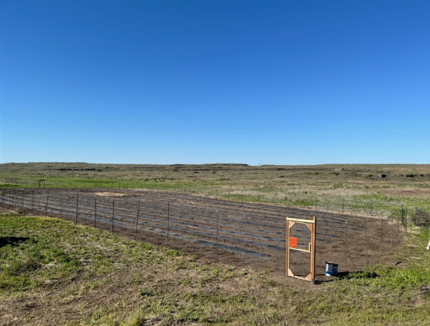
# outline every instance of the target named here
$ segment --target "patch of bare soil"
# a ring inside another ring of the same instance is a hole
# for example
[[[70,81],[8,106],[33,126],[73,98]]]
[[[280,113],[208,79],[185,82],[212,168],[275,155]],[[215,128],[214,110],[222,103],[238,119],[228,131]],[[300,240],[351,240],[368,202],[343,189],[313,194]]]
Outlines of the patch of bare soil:
[[[408,188],[392,188],[390,189],[384,189],[380,190],[381,193],[386,195],[403,197],[420,196],[430,196],[430,189],[426,189]]]
[[[107,192],[95,192],[94,194],[99,196],[110,197],[125,197],[130,195],[128,195],[123,193]]]
[[[0,214],[17,214],[17,211],[7,208],[3,207],[0,206]]]

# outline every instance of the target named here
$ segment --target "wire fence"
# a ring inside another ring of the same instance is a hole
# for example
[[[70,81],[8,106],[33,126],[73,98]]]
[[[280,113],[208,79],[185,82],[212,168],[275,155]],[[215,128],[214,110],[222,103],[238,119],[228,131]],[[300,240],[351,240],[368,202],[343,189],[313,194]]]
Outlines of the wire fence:
[[[381,194],[370,191],[350,189],[341,184],[334,184],[329,188],[320,190],[309,187],[301,187],[297,186],[285,187],[273,185],[258,186],[230,184],[216,185],[209,183],[197,183],[192,180],[176,183],[165,176],[141,180],[133,179],[73,179],[51,178],[43,179],[12,177],[6,177],[0,178],[3,183],[2,188],[17,189],[28,188],[35,189],[40,188],[63,189],[67,188],[90,189],[97,188],[109,191],[133,189],[146,189],[183,194],[196,194],[237,201],[250,202],[270,203],[293,207],[306,207],[313,210],[334,212],[342,214],[351,214],[359,216],[386,216],[397,209],[406,198],[392,196],[387,197]],[[408,204],[412,206],[417,205],[426,209],[430,209],[429,201],[413,202],[409,197]],[[88,171],[98,171],[94,168],[89,168]]]
[[[292,217],[306,219],[317,216],[316,238],[317,242],[317,273],[323,273],[325,260],[338,262],[340,272],[361,270],[365,265],[389,262],[393,259],[393,253],[400,244],[408,223],[408,212],[406,208],[400,207],[388,217],[355,216],[324,211],[305,210],[264,204],[240,203],[209,198],[152,191],[109,191],[96,189],[84,191],[65,189],[2,189],[0,193],[0,205],[26,213],[57,217],[76,223],[98,228],[137,240],[172,247],[186,252],[191,248],[200,248],[210,259],[217,260],[227,252],[242,255],[236,258],[238,262],[242,259],[274,270],[283,271],[285,250],[285,217]],[[310,231],[298,226],[291,229],[291,236],[297,237],[299,246],[307,246],[310,241]],[[306,259],[296,254],[292,259],[299,269],[306,269]]]

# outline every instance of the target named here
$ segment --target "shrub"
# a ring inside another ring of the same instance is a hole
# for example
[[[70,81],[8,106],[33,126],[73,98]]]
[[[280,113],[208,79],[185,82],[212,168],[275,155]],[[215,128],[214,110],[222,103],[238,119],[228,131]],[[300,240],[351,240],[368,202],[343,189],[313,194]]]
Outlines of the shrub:
[[[415,225],[417,226],[430,227],[430,213],[427,212],[419,208],[415,208],[415,209],[412,214],[411,218],[411,222]]]

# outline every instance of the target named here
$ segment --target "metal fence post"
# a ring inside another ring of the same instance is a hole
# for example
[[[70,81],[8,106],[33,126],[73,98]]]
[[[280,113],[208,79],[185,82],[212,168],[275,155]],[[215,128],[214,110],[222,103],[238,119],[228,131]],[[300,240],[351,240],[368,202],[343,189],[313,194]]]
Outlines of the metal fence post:
[[[62,194],[60,193],[59,199],[60,201],[60,214],[59,214],[60,216],[64,214],[64,202]]]
[[[401,205],[401,220],[403,224],[404,222],[404,215],[403,202]]]
[[[95,197],[94,206],[94,224],[95,222],[94,226],[96,229],[97,225],[96,223],[97,221],[97,201]]]
[[[216,212],[217,228],[216,234],[217,238],[217,242],[216,246],[217,250],[216,252],[217,258],[217,263],[219,260],[219,212],[218,209]]]
[[[383,231],[382,222],[383,224],[382,220],[382,216],[381,215],[380,222],[380,237],[381,235],[380,242],[380,260],[382,257],[382,252],[383,236]]]
[[[366,250],[366,265],[368,265],[369,261],[368,247],[367,232],[367,217],[365,217],[365,234]]]
[[[49,189],[47,192],[47,197],[45,209],[45,215],[47,215],[49,200]]]
[[[77,195],[76,208],[75,224],[77,224],[78,218],[78,213],[79,197],[79,192],[77,192]]]
[[[394,231],[393,230],[395,225],[394,221],[392,221],[391,226],[391,247],[393,244],[393,235]],[[393,214],[390,216],[393,217]]]
[[[399,223],[397,220],[397,235],[398,245],[400,242],[400,236],[401,238],[400,231]],[[404,226],[404,213],[403,202],[401,205],[401,221]]]
[[[344,200],[344,196],[342,199],[342,215],[344,213],[344,209],[345,205]]]
[[[111,231],[114,235],[114,222],[115,206],[115,202],[113,198],[112,205],[112,218]]]
[[[345,258],[344,256],[345,264],[345,269],[347,272],[347,260],[348,248],[347,235],[348,221],[345,221],[345,236],[344,240],[345,246]]]
[[[170,203],[168,203],[167,206],[167,216],[168,220],[167,231],[167,245],[169,245],[169,239],[170,223]]]
[[[408,230],[408,211],[406,208],[405,213],[405,231],[407,234]]]
[[[137,240],[137,235],[138,225],[138,221],[140,210],[140,198],[138,201],[138,205],[136,217],[136,221],[135,234],[135,240]]]

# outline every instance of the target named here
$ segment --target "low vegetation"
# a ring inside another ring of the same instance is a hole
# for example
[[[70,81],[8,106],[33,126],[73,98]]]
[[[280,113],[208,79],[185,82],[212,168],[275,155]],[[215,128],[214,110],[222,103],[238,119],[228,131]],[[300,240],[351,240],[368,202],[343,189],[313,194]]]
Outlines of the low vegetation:
[[[8,188],[39,187],[38,179],[45,179],[47,188],[141,188],[190,193],[240,201],[267,202],[281,205],[314,207],[325,210],[371,215],[389,215],[403,204],[412,210],[417,206],[430,212],[430,165],[404,165],[400,164],[382,165],[360,164],[337,165],[293,166],[280,166],[272,165],[250,166],[244,164],[158,165],[63,163],[9,163],[0,165],[0,188]]]
[[[232,266],[214,263],[209,265],[192,256],[170,249],[124,239],[100,230],[73,224],[59,219],[8,214],[0,216],[0,324],[5,325],[176,325],[222,325],[226,324],[241,325],[427,325],[430,306],[430,256],[425,249],[429,234],[426,230],[416,230],[405,235],[403,248],[395,259],[400,263],[390,266],[373,266],[361,272],[345,276],[333,282],[316,285],[297,280],[282,281],[283,277],[275,277],[271,272],[236,268]]]

